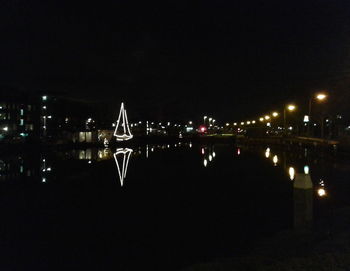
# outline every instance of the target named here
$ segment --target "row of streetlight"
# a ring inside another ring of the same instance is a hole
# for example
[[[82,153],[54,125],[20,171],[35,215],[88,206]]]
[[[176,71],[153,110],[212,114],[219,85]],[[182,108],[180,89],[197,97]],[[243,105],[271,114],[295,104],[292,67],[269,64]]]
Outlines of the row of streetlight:
[[[306,118],[305,122],[308,122],[308,135],[310,135],[310,126],[312,110],[312,106],[314,101],[318,101],[321,102],[327,99],[328,95],[324,93],[318,93],[310,97],[309,101],[308,114]],[[284,133],[286,133],[286,124],[287,112],[292,112],[296,110],[296,108],[297,108],[295,104],[288,104],[284,106],[283,111],[283,121]],[[259,121],[262,122],[267,121],[267,126],[271,126],[270,122],[273,118],[277,118],[279,115],[279,113],[275,111],[270,114],[265,115],[259,118]],[[235,126],[239,126],[248,125],[254,124],[256,123],[255,119],[250,121],[233,122],[234,127]],[[321,130],[322,136],[323,138],[323,127]]]

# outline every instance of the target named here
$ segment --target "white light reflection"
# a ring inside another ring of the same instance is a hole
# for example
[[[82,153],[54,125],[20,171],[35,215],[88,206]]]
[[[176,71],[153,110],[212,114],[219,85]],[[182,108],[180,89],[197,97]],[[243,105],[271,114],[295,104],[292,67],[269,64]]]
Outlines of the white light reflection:
[[[290,179],[293,180],[294,180],[295,176],[295,169],[292,167],[290,167],[288,172],[289,172]]]
[[[123,186],[124,180],[126,177],[128,165],[131,154],[133,151],[132,149],[126,148],[118,148],[115,154],[113,155],[117,166],[119,178],[120,180],[121,186]],[[122,162],[122,166],[119,165],[118,157],[122,158],[120,159]]]
[[[203,161],[204,168],[205,167],[207,167],[208,162],[205,158]]]
[[[304,173],[308,175],[309,173],[309,166],[305,165],[304,168]]]

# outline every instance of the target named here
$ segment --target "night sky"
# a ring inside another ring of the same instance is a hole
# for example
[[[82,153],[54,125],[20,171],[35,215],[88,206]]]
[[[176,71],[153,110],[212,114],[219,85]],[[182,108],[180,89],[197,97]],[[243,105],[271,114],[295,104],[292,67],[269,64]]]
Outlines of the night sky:
[[[156,119],[173,119],[200,118],[206,113],[222,121],[239,119],[280,107],[286,102],[293,101],[305,104],[311,92],[327,88],[334,95],[332,101],[336,106],[338,101],[349,101],[350,43],[350,2],[337,0],[297,1],[163,1],[158,3],[150,1],[115,1],[111,2],[95,1],[49,1],[3,0],[0,4],[1,53],[0,72],[0,85],[11,86],[30,92],[41,91],[54,91],[66,96],[95,102],[118,109],[120,100],[126,101],[131,117],[147,116]]]

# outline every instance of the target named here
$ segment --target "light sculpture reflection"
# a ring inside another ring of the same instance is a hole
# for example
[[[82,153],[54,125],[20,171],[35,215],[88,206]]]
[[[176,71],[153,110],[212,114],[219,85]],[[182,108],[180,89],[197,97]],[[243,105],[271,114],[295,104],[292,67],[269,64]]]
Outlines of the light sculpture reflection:
[[[114,156],[113,154],[117,166],[118,172],[119,177],[121,186],[123,186],[124,180],[126,177],[129,160],[133,150],[128,148],[118,148],[114,154]],[[119,163],[118,159],[118,157],[120,161],[121,160]],[[121,166],[120,164],[121,162]]]

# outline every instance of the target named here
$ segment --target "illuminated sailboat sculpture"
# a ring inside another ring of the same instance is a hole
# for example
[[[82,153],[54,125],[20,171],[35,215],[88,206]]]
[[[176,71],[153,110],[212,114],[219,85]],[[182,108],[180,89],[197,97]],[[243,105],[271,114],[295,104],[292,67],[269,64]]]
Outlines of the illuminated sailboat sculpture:
[[[117,141],[123,141],[130,140],[133,136],[130,131],[127,115],[126,111],[124,107],[124,103],[121,103],[121,106],[114,133],[115,138],[116,136]]]
[[[120,180],[121,186],[123,186],[124,180],[126,177],[129,160],[133,150],[128,148],[118,148],[114,154],[114,156],[113,154],[117,166],[119,178]],[[119,162],[118,160],[119,158]]]

